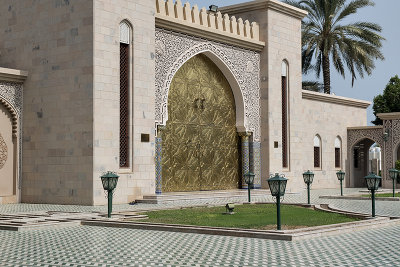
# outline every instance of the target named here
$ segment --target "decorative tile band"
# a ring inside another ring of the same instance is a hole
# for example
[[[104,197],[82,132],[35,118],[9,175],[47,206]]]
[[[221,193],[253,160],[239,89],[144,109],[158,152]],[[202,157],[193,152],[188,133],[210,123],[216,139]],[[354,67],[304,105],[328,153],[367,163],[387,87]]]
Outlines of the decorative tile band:
[[[251,171],[255,174],[254,184],[254,188],[258,188],[257,189],[261,188],[261,143],[259,142],[252,142],[250,145],[250,152],[251,150],[250,157],[250,167]]]
[[[240,133],[241,141],[241,149],[242,169],[242,188],[247,188],[247,184],[245,182],[244,175],[250,171],[250,155],[249,136],[251,136],[247,133]]]
[[[156,141],[155,161],[156,181],[156,194],[161,194],[162,192],[162,138],[160,137],[156,137],[155,141]]]

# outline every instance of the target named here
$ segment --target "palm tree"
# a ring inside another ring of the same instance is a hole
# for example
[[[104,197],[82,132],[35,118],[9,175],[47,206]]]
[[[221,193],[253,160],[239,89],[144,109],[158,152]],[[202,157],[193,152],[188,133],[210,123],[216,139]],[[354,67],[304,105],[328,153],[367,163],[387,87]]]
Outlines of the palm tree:
[[[302,51],[303,61],[302,63],[303,73],[307,74],[311,70],[315,70],[318,79],[322,69],[323,76],[324,92],[329,94],[331,86],[330,75],[331,60],[336,70],[345,78],[345,66],[347,66],[352,78],[352,87],[358,75],[363,78],[365,73],[370,76],[375,67],[374,60],[379,59],[383,60],[384,57],[380,50],[384,39],[380,34],[382,29],[378,24],[367,22],[358,22],[347,24],[343,24],[343,20],[356,13],[361,8],[375,5],[371,0],[354,0],[350,1],[342,0],[285,0],[285,2],[308,12],[308,18],[303,21],[302,28]],[[315,63],[312,62],[315,57]]]

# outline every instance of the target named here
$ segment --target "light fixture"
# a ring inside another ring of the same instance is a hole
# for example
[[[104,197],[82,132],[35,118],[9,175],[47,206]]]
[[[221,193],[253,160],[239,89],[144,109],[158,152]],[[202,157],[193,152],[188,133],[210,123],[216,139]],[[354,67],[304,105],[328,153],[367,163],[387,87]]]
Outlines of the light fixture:
[[[218,12],[218,6],[214,5],[210,5],[209,7],[209,11],[214,13]]]
[[[364,178],[366,181],[368,190],[371,192],[372,206],[372,217],[375,217],[375,191],[378,190],[381,179],[381,177],[376,175],[375,174],[371,172],[369,175],[364,177]]]
[[[285,175],[279,175],[277,172],[274,177],[272,174],[268,180],[267,179],[271,193],[271,195],[276,199],[277,213],[277,230],[281,230],[281,224],[280,207],[281,197],[283,197],[285,193],[287,183],[288,179],[283,176]]]
[[[337,177],[340,182],[341,194],[342,197],[343,195],[343,188],[342,184],[345,177],[345,172],[341,170],[336,173]]]
[[[104,190],[107,191],[108,195],[107,194],[108,202],[108,218],[112,217],[111,216],[112,210],[112,202],[113,192],[115,189],[116,188],[119,176],[116,173],[109,171],[108,172],[102,175],[101,178],[102,183],[103,187]]]
[[[250,172],[249,172],[244,175],[245,182],[248,186],[248,201],[250,204],[251,200],[250,191],[252,186],[253,186],[255,176],[256,175]]]

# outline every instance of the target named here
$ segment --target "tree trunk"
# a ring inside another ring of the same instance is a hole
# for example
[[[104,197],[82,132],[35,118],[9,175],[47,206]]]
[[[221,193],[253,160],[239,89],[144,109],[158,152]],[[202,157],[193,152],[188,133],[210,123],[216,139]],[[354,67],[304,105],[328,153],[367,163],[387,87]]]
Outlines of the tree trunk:
[[[330,87],[331,89],[330,80],[330,60],[329,55],[327,56],[322,55],[322,63],[323,73],[324,89],[324,93],[329,94],[330,94]]]

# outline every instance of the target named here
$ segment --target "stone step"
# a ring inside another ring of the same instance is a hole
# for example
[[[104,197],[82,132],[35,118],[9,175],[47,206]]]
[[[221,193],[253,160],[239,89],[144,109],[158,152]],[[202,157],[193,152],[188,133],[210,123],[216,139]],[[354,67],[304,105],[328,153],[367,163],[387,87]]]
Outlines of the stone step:
[[[136,200],[137,203],[157,204],[164,203],[168,203],[178,201],[185,201],[206,200],[210,200],[224,198],[247,197],[248,193],[247,189],[240,190],[215,191],[204,191],[184,192],[166,193],[158,195],[147,195],[143,196],[143,199]],[[251,192],[251,196],[263,196],[270,195],[270,191],[263,189],[252,189]]]

